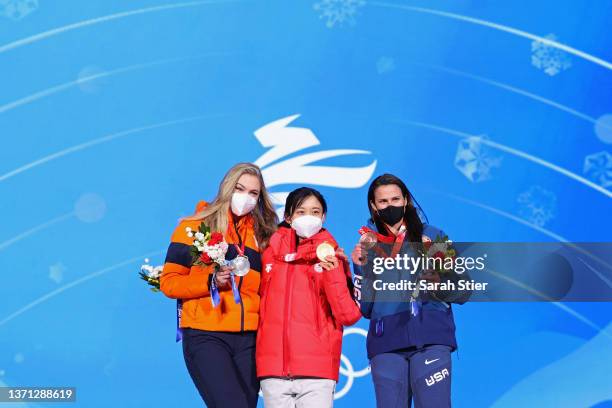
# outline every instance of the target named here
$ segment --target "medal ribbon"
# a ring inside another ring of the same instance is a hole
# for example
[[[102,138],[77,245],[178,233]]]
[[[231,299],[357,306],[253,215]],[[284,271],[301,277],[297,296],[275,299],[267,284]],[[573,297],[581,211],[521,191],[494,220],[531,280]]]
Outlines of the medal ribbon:
[[[182,330],[180,326],[181,321],[182,309],[182,301],[181,299],[177,299],[176,304],[177,319],[176,328],[176,342],[178,342],[182,340],[182,334],[183,336]]]
[[[237,223],[233,222],[234,230],[239,241],[239,245],[233,244],[239,254],[238,256],[244,256],[245,249],[246,233],[244,240],[238,230]],[[231,283],[234,300],[236,304],[241,304],[241,298],[240,293],[235,281],[234,277],[234,273],[232,271],[231,276]],[[242,277],[239,278],[242,279]]]
[[[213,275],[210,286],[211,298],[211,302],[214,309],[220,304],[220,297],[219,290],[217,286],[215,277],[216,271]],[[244,256],[245,242],[246,238],[244,241],[238,231],[236,223],[233,223],[234,229],[240,245],[233,244],[240,256]],[[233,297],[236,304],[241,304],[241,298],[240,293],[235,281],[234,276],[235,276],[232,272],[230,279]],[[224,266],[229,265],[229,261],[225,261],[224,265],[219,266]]]

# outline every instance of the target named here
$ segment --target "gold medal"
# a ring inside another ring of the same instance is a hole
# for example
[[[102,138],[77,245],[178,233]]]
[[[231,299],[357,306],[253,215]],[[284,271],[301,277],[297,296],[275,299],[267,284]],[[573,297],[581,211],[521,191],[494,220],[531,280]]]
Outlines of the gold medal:
[[[318,246],[316,250],[316,254],[319,260],[323,262],[327,262],[325,258],[328,256],[333,256],[335,255],[335,251],[332,245],[327,242],[324,242],[319,245]]]

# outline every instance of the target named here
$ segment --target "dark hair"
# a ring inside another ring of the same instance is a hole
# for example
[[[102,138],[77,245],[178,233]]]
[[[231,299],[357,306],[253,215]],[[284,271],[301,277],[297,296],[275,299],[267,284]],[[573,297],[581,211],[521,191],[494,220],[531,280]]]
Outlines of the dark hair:
[[[416,201],[402,180],[391,174],[386,173],[373,180],[369,187],[368,194],[368,207],[371,216],[370,221],[374,222],[377,228],[380,233],[387,233],[387,229],[377,212],[371,207],[375,200],[375,191],[378,187],[386,185],[395,185],[399,187],[404,197],[408,201],[403,219],[407,229],[408,238],[410,242],[422,242],[423,223],[415,206]]]
[[[285,205],[284,216],[285,219],[291,216],[295,211],[308,197],[313,196],[321,203],[323,214],[327,213],[327,205],[325,200],[322,194],[318,191],[312,188],[306,187],[301,187],[297,189],[292,191],[287,197]]]

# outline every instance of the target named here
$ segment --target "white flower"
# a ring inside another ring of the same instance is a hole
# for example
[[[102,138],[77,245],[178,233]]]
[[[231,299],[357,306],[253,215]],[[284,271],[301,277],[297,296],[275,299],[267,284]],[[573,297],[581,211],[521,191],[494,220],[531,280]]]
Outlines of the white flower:
[[[158,266],[154,267],[149,275],[152,278],[157,279],[161,276],[163,269],[163,265]]]
[[[449,245],[452,245],[453,241],[452,240],[448,240],[445,242]]]
[[[188,232],[187,235],[188,237],[192,237],[195,235],[191,232]]]
[[[192,228],[188,227],[186,227],[186,232],[188,232],[188,233],[192,231]]]
[[[196,240],[197,239],[201,241],[205,240],[204,239],[204,234],[200,232],[199,232],[195,233]]]
[[[145,264],[141,266],[141,271],[144,273],[148,275],[150,275],[153,270],[153,267],[151,265]]]

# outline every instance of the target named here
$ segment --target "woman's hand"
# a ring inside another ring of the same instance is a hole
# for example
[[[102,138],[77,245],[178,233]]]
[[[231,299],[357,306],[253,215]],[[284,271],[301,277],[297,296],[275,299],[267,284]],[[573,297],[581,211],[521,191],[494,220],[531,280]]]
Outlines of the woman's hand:
[[[339,262],[338,258],[334,255],[329,255],[325,257],[325,262],[320,262],[320,264],[325,270],[329,270],[333,269],[338,268],[339,264]]]
[[[348,261],[348,257],[344,251],[344,249],[340,247],[339,246],[335,252],[336,257],[339,259],[343,260]]]
[[[362,265],[366,263],[367,259],[367,252],[363,250],[362,244],[358,243],[354,248],[352,254],[351,253],[351,258],[354,264],[358,265]]]
[[[219,289],[228,289],[231,285],[230,279],[232,279],[231,271],[231,267],[227,266],[223,266],[215,273],[215,281]]]

